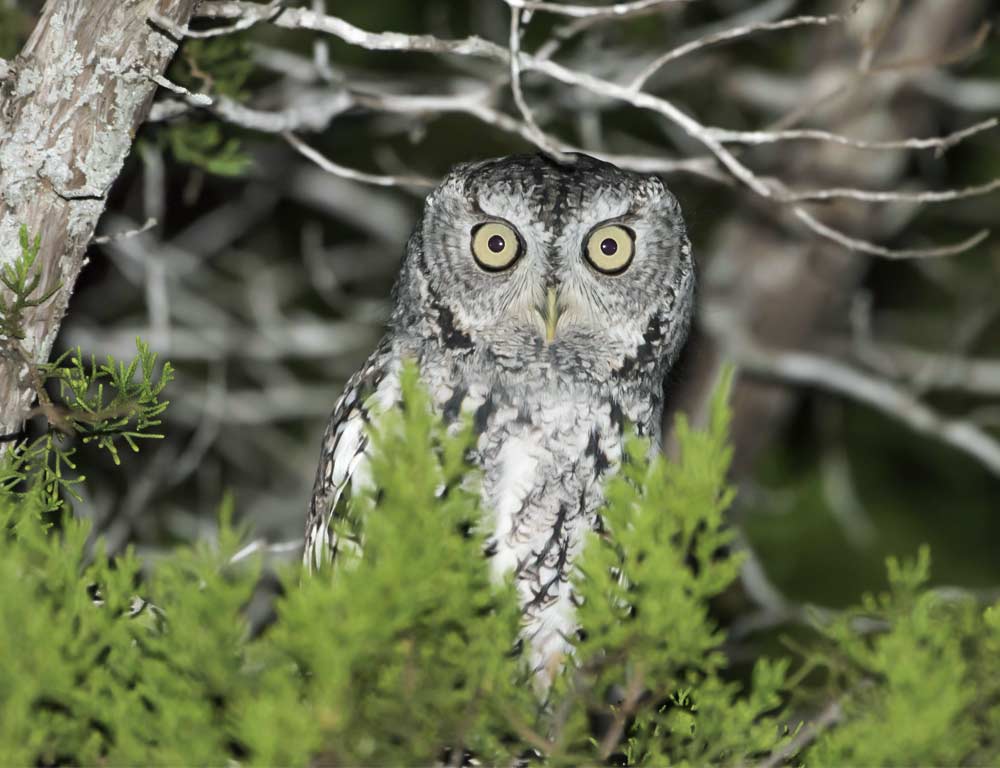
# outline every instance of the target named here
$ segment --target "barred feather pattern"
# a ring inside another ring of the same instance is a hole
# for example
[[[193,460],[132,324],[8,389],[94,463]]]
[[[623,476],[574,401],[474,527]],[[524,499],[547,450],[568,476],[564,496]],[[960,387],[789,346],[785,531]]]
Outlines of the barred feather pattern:
[[[665,379],[687,335],[693,307],[694,268],[680,208],[659,179],[630,173],[582,155],[569,169],[540,156],[520,156],[459,167],[428,197],[422,219],[410,240],[395,291],[395,305],[385,337],[338,401],[325,434],[307,526],[305,560],[316,568],[348,543],[334,537],[331,523],[351,488],[370,482],[366,467],[368,404],[391,405],[399,396],[398,373],[403,360],[414,360],[435,407],[449,425],[471,413],[477,440],[473,458],[482,471],[482,496],[491,532],[484,552],[497,579],[513,573],[523,610],[523,637],[540,680],[550,680],[569,650],[574,625],[573,564],[588,530],[601,530],[602,485],[620,464],[627,424],[659,445]],[[507,221],[517,232],[522,253],[512,269],[494,275],[478,267],[470,254],[469,235],[483,219]],[[587,265],[580,248],[594,227],[611,219],[632,232],[635,251],[628,269],[610,277]],[[556,295],[558,314],[551,339],[541,321],[547,292]]]

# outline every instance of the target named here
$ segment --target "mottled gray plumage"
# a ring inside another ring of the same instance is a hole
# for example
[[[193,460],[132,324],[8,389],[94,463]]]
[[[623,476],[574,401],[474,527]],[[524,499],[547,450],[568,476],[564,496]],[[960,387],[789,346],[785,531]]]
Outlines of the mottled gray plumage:
[[[514,570],[524,610],[524,634],[538,667],[556,666],[575,624],[568,576],[586,530],[601,526],[602,480],[619,465],[626,422],[659,445],[664,378],[687,334],[692,312],[694,268],[679,204],[658,178],[635,174],[583,155],[565,166],[537,154],[458,165],[427,198],[423,216],[410,239],[395,292],[395,303],[386,335],[337,404],[326,433],[306,533],[306,561],[314,567],[336,551],[328,520],[343,506],[342,495],[351,483],[366,482],[364,424],[372,404],[391,405],[398,396],[398,373],[403,359],[415,360],[437,407],[449,422],[471,411],[478,437],[476,460],[484,470],[482,493],[493,531],[486,553],[497,576]],[[495,267],[516,252],[510,265]]]

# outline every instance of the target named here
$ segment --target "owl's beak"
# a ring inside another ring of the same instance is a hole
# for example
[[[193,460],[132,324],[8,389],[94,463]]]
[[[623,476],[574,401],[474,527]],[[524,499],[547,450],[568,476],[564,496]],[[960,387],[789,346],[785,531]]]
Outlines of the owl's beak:
[[[553,343],[555,336],[559,315],[558,298],[555,286],[547,289],[545,309],[542,313],[544,321],[546,343]]]

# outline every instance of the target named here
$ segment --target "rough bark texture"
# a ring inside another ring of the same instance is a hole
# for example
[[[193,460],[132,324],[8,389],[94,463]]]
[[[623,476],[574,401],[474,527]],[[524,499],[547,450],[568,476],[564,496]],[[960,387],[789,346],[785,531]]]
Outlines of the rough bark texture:
[[[153,12],[182,26],[188,22],[196,0],[49,0],[31,37],[0,83],[0,265],[19,256],[18,232],[22,224],[42,241],[37,263],[43,275],[42,289],[61,286],[51,300],[28,315],[22,345],[36,363],[46,361],[84,261],[86,249],[106,204],[107,195],[130,150],[136,131],[146,117],[155,87],[152,77],[163,73],[178,44],[148,19]],[[0,433],[9,434],[20,429],[34,399],[27,366],[6,339],[0,339]]]

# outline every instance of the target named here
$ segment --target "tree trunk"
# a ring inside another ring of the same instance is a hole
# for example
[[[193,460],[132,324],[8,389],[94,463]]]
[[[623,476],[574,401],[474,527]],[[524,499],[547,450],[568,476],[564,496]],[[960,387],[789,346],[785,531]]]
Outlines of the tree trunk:
[[[10,63],[0,85],[0,267],[19,256],[18,232],[22,225],[42,242],[35,266],[42,276],[39,293],[59,286],[51,300],[26,314],[21,346],[34,365],[47,360],[109,192],[131,148],[136,131],[146,117],[156,85],[152,78],[162,74],[177,49],[177,42],[149,19],[154,14],[182,27],[188,23],[196,0],[48,0],[39,22],[20,55]],[[7,435],[21,430],[35,398],[30,370],[14,340],[0,337],[0,433]]]

